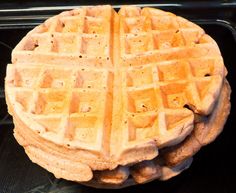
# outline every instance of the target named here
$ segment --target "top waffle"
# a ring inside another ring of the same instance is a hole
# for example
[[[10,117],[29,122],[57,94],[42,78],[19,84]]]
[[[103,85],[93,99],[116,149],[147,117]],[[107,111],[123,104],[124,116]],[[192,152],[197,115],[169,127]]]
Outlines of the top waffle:
[[[86,7],[64,12],[47,20],[41,25],[29,32],[16,47],[12,54],[12,63],[7,66],[6,87],[6,93],[9,109],[14,118],[15,124],[21,125],[29,136],[35,139],[27,145],[32,145],[37,148],[44,143],[53,153],[84,164],[93,170],[113,169],[119,165],[124,165],[152,159],[158,155],[158,149],[179,143],[193,130],[194,113],[207,115],[211,112],[220,92],[225,74],[225,69],[219,49],[215,41],[198,26],[183,18],[168,12],[150,8],[141,8],[126,6],[121,8],[118,14],[109,6],[98,6],[94,7]]]

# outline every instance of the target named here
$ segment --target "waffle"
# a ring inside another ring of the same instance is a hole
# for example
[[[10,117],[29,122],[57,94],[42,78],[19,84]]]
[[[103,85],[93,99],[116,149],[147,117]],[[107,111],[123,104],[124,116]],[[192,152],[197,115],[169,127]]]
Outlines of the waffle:
[[[140,167],[138,171],[135,172],[143,172],[136,175],[132,171],[132,177],[126,176],[128,175],[121,174],[119,170],[115,170],[111,172],[107,173],[102,172],[102,176],[98,176],[97,180],[96,177],[92,180],[88,182],[83,183],[84,185],[89,186],[96,188],[111,189],[118,189],[127,187],[135,185],[142,183],[146,183],[158,178],[160,180],[167,180],[179,174],[183,171],[189,168],[191,164],[193,159],[191,158],[190,158],[173,167],[163,166],[159,166],[158,164],[154,164],[153,161],[145,161],[145,168],[141,168]],[[121,179],[126,179],[123,183],[119,183],[123,180]]]
[[[227,81],[225,80],[220,96],[215,106],[214,110],[209,117],[205,117],[196,123],[195,123],[193,132],[181,143],[175,146],[168,148],[160,153],[158,157],[152,160],[148,161],[144,161],[140,163],[134,165],[130,167],[119,167],[114,170],[110,171],[101,171],[94,174],[94,178],[90,181],[85,183],[86,185],[98,188],[112,188],[116,189],[149,182],[156,179],[163,180],[167,180],[179,174],[190,166],[193,160],[192,156],[198,152],[202,146],[206,145],[213,141],[221,132],[229,114],[230,110],[230,96],[231,90],[229,85]]]
[[[119,169],[158,157],[160,149],[176,145],[182,142],[193,131],[195,118],[194,114],[205,116],[211,114],[221,91],[226,71],[219,49],[215,41],[198,26],[183,18],[157,9],[123,6],[117,14],[109,5],[105,6],[85,7],[62,13],[49,19],[29,32],[20,42],[12,52],[12,64],[7,65],[7,73],[5,83],[6,98],[9,112],[13,117],[15,127],[14,134],[17,140],[25,149],[30,159],[53,173],[56,177],[81,182],[92,180],[96,170],[117,170],[123,175],[125,171]]]
[[[189,136],[181,143],[173,147],[171,147],[164,151],[163,154],[165,161],[165,163],[169,166],[173,166],[191,157],[199,151],[201,147],[206,145],[210,143],[215,140],[216,137],[222,132],[223,128],[231,109],[230,98],[231,89],[227,81],[225,81],[224,85],[221,92],[220,98],[219,98],[214,111],[212,113],[210,117],[204,119],[200,122],[196,123],[193,131],[190,136]]]

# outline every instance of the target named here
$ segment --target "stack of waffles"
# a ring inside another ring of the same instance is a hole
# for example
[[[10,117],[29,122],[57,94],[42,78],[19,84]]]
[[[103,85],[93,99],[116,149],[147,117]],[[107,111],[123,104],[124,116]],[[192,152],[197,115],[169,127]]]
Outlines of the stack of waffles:
[[[14,49],[12,55],[12,64],[8,64],[5,82],[5,90],[9,113],[13,116],[14,126],[14,136],[31,160],[51,172],[58,178],[62,178],[95,187],[108,188],[119,188],[151,181],[155,179],[166,180],[180,173],[191,165],[194,154],[203,146],[213,141],[222,130],[230,110],[230,87],[225,77],[227,73],[220,51],[215,41],[197,25],[183,18],[167,12],[151,8],[141,8],[129,6],[121,7],[118,13],[109,5],[104,6],[84,7],[62,13],[50,18],[27,34]]]

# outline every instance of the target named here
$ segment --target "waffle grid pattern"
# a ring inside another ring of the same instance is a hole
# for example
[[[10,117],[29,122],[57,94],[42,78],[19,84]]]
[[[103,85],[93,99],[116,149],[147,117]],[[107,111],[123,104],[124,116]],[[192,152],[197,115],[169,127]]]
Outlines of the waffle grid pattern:
[[[85,61],[87,66],[89,64],[96,66],[102,66],[112,67],[110,50],[111,40],[111,23],[112,9],[108,6],[102,6],[94,8],[83,8],[64,12],[47,20],[46,22],[36,28],[28,34],[27,38],[24,39],[22,44],[15,48],[15,51],[12,58],[13,62],[21,63],[28,62],[37,63],[60,64],[64,65],[70,61],[70,64],[77,64]]]
[[[215,57],[217,51],[211,55],[207,55],[201,52],[200,55],[203,58],[179,58],[178,54],[168,60],[162,60],[152,63],[152,58],[144,62],[141,58],[150,57],[154,54],[162,51],[173,52],[173,49],[184,49],[187,53],[191,46],[205,45],[210,48],[212,42],[202,29],[194,24],[185,25],[184,19],[169,13],[151,9],[152,10],[128,7],[120,10],[119,14],[121,18],[120,26],[121,55],[123,59],[123,89],[127,113],[128,121],[126,121],[129,133],[129,137],[128,141],[138,141],[157,137],[158,146],[166,145],[173,139],[177,140],[184,128],[177,127],[178,124],[183,126],[183,122],[193,114],[185,109],[190,108],[197,113],[204,114],[208,114],[211,110],[213,104],[209,104],[209,98],[205,98],[206,92],[211,87],[214,93],[218,88],[213,88],[213,85],[217,84],[221,85],[223,62],[221,58]],[[140,61],[132,63],[131,58],[139,58]]]
[[[182,18],[169,13],[148,8],[123,7],[119,12],[118,34],[115,33],[113,17],[117,15],[109,5],[90,8],[83,8],[65,12],[49,19],[43,24],[37,27],[29,33],[13,51],[12,64],[8,65],[6,82],[8,93],[13,93],[9,101],[19,103],[23,112],[31,116],[34,121],[42,126],[40,132],[46,138],[60,145],[84,149],[102,157],[108,163],[112,162],[112,167],[122,164],[135,163],[140,157],[136,158],[129,155],[129,149],[144,151],[141,146],[150,142],[155,142],[155,156],[157,156],[157,149],[179,143],[192,131],[194,122],[193,112],[205,115],[210,113],[220,91],[224,74],[224,65],[218,48],[214,41],[198,26]],[[114,97],[121,98],[121,108],[115,108],[121,111],[114,121]],[[126,149],[130,160],[126,161],[119,160]],[[120,50],[120,55],[114,58],[115,49]],[[114,91],[118,86],[121,91],[115,93],[120,96],[114,96]],[[114,36],[119,36],[118,43],[114,41]],[[120,123],[112,125],[115,121]],[[120,140],[116,139],[117,135]]]
[[[13,74],[14,80],[11,80],[12,85],[11,86],[15,93],[15,99],[22,107],[24,112],[31,114],[34,120],[42,125],[44,129],[38,132],[51,132],[62,140],[66,137],[67,145],[78,146],[77,142],[78,140],[81,147],[91,145],[91,148],[96,148],[96,146],[100,152],[102,146],[100,137],[103,136],[103,130],[105,122],[104,117],[111,116],[106,113],[106,106],[109,101],[108,92],[110,92],[108,82],[112,81],[112,77],[110,73],[101,69],[97,70],[78,68],[69,68],[65,69],[57,66],[41,66],[33,65],[29,67],[28,65],[8,65],[8,72]],[[63,129],[68,128],[68,130]]]

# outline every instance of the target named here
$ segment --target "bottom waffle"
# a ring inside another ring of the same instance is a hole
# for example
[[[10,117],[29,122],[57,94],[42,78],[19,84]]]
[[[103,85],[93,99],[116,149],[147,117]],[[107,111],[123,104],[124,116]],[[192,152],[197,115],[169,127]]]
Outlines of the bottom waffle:
[[[213,141],[222,131],[230,111],[230,97],[231,89],[226,79],[217,103],[215,106],[214,110],[210,116],[197,119],[193,132],[181,143],[173,147],[167,148],[161,151],[160,155],[156,158],[154,160],[141,162],[130,167],[118,167],[117,169],[109,171],[103,171],[95,172],[95,177],[90,181],[83,184],[94,187],[99,188],[121,188],[126,187],[137,184],[149,182],[156,179],[163,180],[167,180],[177,175],[186,169],[191,165],[192,161],[192,156],[198,152],[202,146],[206,145]]]
[[[74,163],[65,159],[56,157],[52,152],[47,152],[47,153],[32,146],[24,146],[25,150],[32,161],[37,163],[55,174],[55,176],[63,176],[63,178],[72,180],[80,179],[81,176],[86,177],[84,184],[90,186],[98,188],[121,188],[137,184],[144,183],[154,180],[154,179],[165,180],[177,175],[190,166],[192,162],[192,156],[203,146],[214,140],[222,130],[230,110],[230,97],[231,89],[226,79],[220,95],[220,96],[212,114],[210,116],[201,118],[195,124],[193,132],[181,143],[175,146],[161,150],[160,155],[156,158],[150,161],[144,161],[131,166],[120,166],[113,170],[93,171],[92,173],[89,167],[86,171],[86,165],[82,164]],[[20,144],[24,145],[25,141],[24,135],[18,127],[15,127],[14,132],[15,137]],[[15,125],[20,126],[16,122]]]
[[[131,175],[127,176],[125,181],[120,184],[116,182],[120,182],[122,176],[118,170],[115,170],[104,175],[104,174],[101,175],[94,178],[91,181],[83,183],[82,184],[96,188],[114,189],[118,189],[138,184],[142,183],[141,182],[137,182],[137,180],[141,180],[143,184],[152,181],[156,179],[163,180],[167,180],[179,174],[183,171],[189,168],[193,160],[194,159],[190,158],[173,167],[163,166],[158,165],[160,164],[154,164],[152,163],[157,161],[156,160],[148,161],[144,161],[146,166],[144,167],[139,168],[139,170],[131,170]],[[104,183],[104,181],[110,182],[114,182],[112,183]],[[129,170],[128,168],[125,169]],[[138,165],[140,164],[135,164]]]

